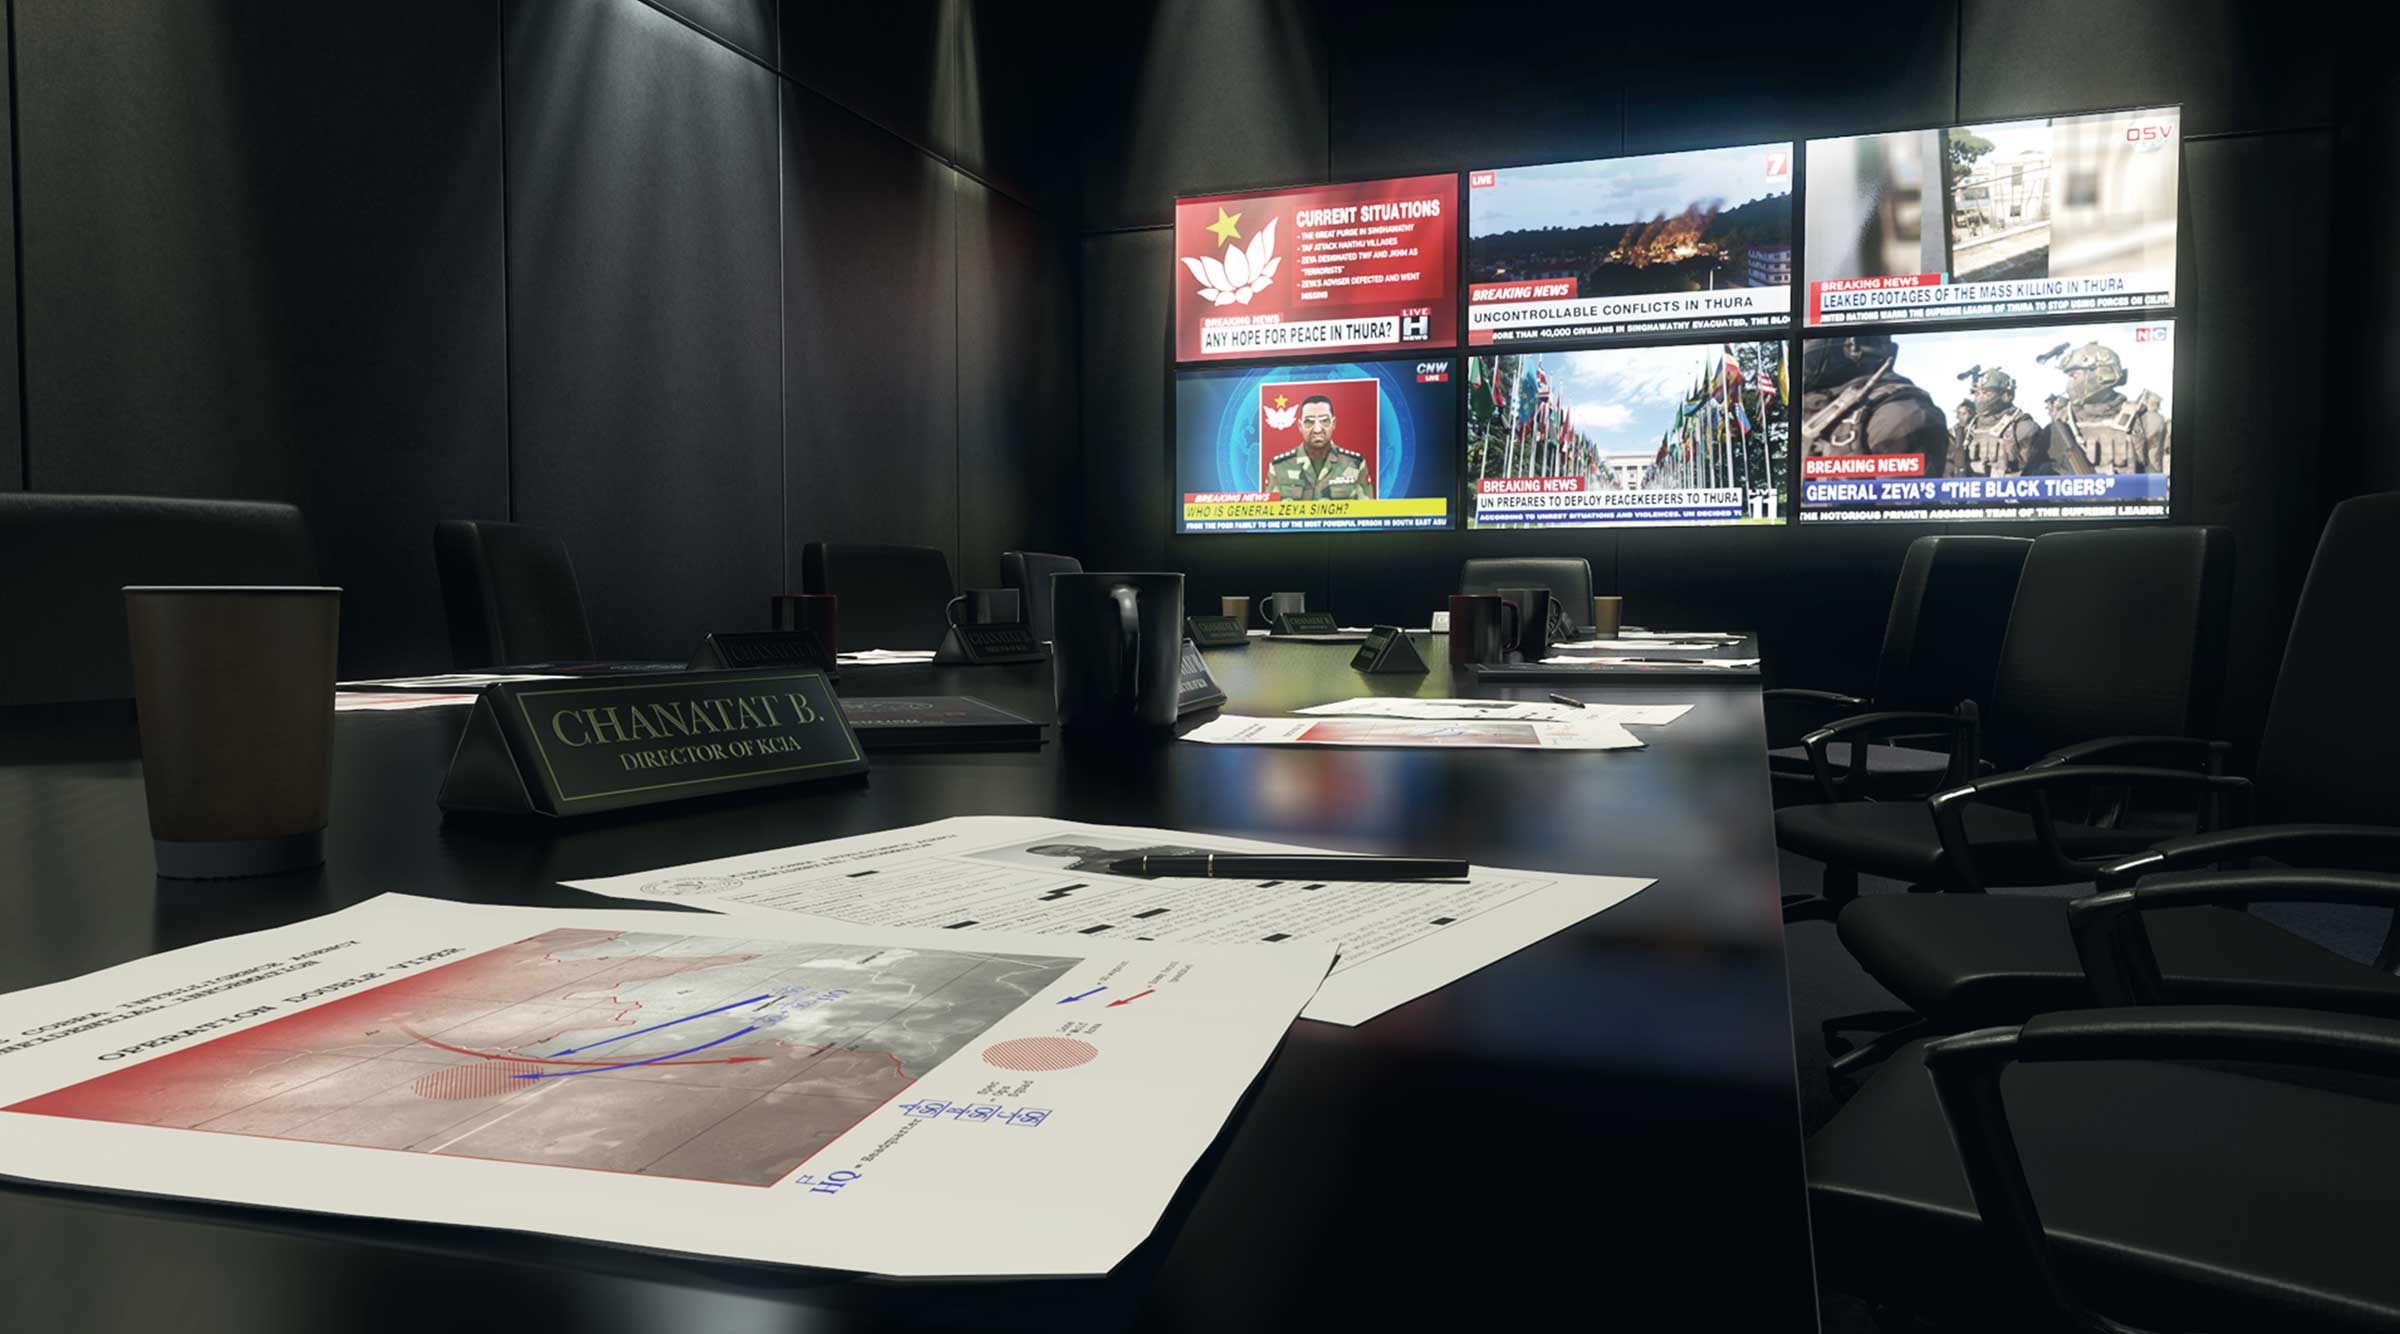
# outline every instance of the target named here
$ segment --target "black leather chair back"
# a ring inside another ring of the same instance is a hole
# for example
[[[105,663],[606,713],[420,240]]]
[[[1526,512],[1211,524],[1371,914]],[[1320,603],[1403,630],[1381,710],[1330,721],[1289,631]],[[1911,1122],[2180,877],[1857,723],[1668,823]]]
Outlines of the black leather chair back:
[[[435,553],[445,606],[455,670],[472,670],[504,665],[587,659],[594,657],[594,647],[572,562],[565,544],[553,534],[525,525],[479,520],[443,520],[435,525]]]
[[[1968,698],[1988,707],[2000,651],[2031,539],[1988,536],[1929,536],[1916,539],[1908,548],[1890,612],[1871,697],[1878,708],[1947,709]]]
[[[134,584],[315,584],[318,576],[301,513],[288,504],[127,496],[0,493],[0,607],[6,608],[12,624],[0,637],[0,704],[12,705],[131,698],[133,691],[123,586]]]
[[[2395,693],[2395,654],[2400,652],[2400,625],[2393,620],[2392,580],[2400,570],[2400,492],[2357,497],[2336,506],[2324,530],[2301,594],[2262,735],[2254,779],[2258,819],[2267,822],[2289,820],[2400,825],[2400,693]]]
[[[1019,592],[1030,634],[1034,639],[1045,641],[1053,638],[1054,617],[1050,576],[1061,573],[1080,573],[1083,567],[1076,558],[1046,553],[1009,551],[1002,554],[1001,565],[1004,585]]]
[[[813,542],[803,548],[803,591],[838,596],[840,649],[938,650],[946,633],[945,606],[956,591],[945,554],[935,547]]]
[[[2017,769],[2059,746],[2116,735],[2199,736],[2211,726],[2221,683],[2233,557],[2232,534],[2216,527],[2161,527],[2054,532],[2035,538],[2024,565],[2000,657],[1985,737],[1985,756],[2003,769]]]
[[[1469,594],[1493,594],[1504,588],[1546,587],[1562,608],[1570,625],[1580,627],[1590,624],[1593,578],[1589,560],[1581,557],[1500,557],[1467,559],[1462,564],[1459,580],[1459,592]]]

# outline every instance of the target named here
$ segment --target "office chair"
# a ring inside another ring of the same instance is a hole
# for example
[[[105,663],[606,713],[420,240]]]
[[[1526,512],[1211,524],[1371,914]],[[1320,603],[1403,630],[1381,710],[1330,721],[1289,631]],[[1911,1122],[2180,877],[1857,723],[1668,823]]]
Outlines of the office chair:
[[[318,577],[301,513],[289,504],[134,496],[0,493],[0,606],[7,606],[15,627],[0,639],[0,705],[131,699],[133,688],[123,586],[136,584],[311,585]]]
[[[2400,1020],[2269,1007],[2135,1007],[2055,1013],[2007,1026],[1912,1044],[1876,1073],[1807,1143],[1809,1193],[1818,1273],[1824,1286],[1960,1330],[2362,1330],[2400,1327],[2400,1265],[2392,1264],[2386,1221],[2400,1211]]]
[[[1029,633],[1037,642],[1053,639],[1054,617],[1050,576],[1062,573],[1080,573],[1083,568],[1079,560],[1072,557],[1036,552],[1007,551],[1002,554],[1001,566],[1004,585],[1019,592]]]
[[[832,593],[840,598],[839,614],[843,647],[936,651],[946,635],[945,607],[955,591],[946,555],[936,547],[812,542],[803,547],[803,590],[812,593]]]
[[[1775,812],[1779,846],[1826,864],[1824,895],[1786,904],[1786,920],[1829,920],[1856,894],[1859,874],[1885,876],[1921,889],[1970,889],[2085,879],[2102,860],[2190,830],[2190,822],[2131,807],[2118,796],[2127,787],[2172,794],[2209,813],[2244,785],[2218,773],[2224,748],[2192,738],[2213,710],[2221,671],[2232,558],[2231,534],[2220,528],[2146,528],[2051,533],[2035,539],[2026,557],[1994,678],[1988,723],[1971,703],[1951,712],[1884,710],[1840,720],[1803,738],[1814,771],[1830,776],[1830,744],[1896,734],[1946,733],[1960,773],[1975,773],[1986,760],[2002,772],[1924,801],[1842,801],[1785,807]]]
[[[595,652],[571,558],[562,540],[543,530],[525,525],[483,520],[445,520],[435,523],[435,551],[455,669],[464,671],[507,665],[590,659]]]
[[[1589,559],[1581,557],[1498,557],[1466,559],[1462,564],[1459,579],[1459,592],[1467,594],[1493,594],[1504,588],[1549,588],[1554,602],[1564,613],[1566,626],[1579,631],[1589,626],[1594,585]]]
[[[2400,493],[2355,498],[2337,507],[2328,522],[2301,593],[2262,735],[2248,803],[2264,824],[2176,838],[2098,871],[2102,900],[2148,876],[2201,869],[2244,857],[2300,864],[2400,871],[2400,709],[2392,696],[2390,667],[2400,634],[2386,614],[2388,572],[2400,567]],[[2056,898],[1992,895],[1863,897],[1841,910],[1836,930],[1863,968],[1922,1017],[1921,1031],[1952,1032],[2095,1003],[2076,944],[2075,920],[2096,910]],[[2400,989],[2390,971],[2400,959],[2400,928],[2389,932],[2374,966],[2353,962],[2238,908],[2252,901],[2226,892],[2204,899],[2188,889],[2171,904],[2156,892],[2142,902],[2140,952],[2165,979],[2150,997],[2188,1003],[2280,1003],[2373,1010]],[[1971,784],[1943,800],[1973,801],[1978,790]]]
[[[1826,747],[1832,781],[1822,786],[1796,733],[1842,717],[1875,710],[1944,710],[1964,700],[1987,706],[2010,611],[2031,539],[1987,536],[1925,536],[1910,543],[1897,583],[1870,692],[1863,698],[1819,690],[1780,688],[1764,692],[1770,731],[1769,767],[1779,805],[1800,800],[1886,799],[1927,795],[1947,779],[1952,785],[1975,775],[1957,769],[1949,752],[1901,745],[1834,742]]]

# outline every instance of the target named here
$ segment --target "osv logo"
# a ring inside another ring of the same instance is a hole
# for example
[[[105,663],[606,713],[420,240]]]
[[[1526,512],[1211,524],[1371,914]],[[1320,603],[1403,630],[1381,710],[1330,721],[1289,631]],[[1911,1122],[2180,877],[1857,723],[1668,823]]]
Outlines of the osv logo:
[[[2149,152],[2164,149],[2173,141],[2176,128],[2174,121],[2164,119],[2133,122],[2126,127],[2123,133],[2125,142],[2133,145],[2139,151]]]

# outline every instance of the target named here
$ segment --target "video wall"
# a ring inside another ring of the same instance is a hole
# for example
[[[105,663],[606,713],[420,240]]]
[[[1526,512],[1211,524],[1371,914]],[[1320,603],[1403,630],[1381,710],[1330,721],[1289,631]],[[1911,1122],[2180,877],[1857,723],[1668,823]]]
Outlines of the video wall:
[[[1728,525],[1813,521],[2165,518],[2170,508],[2180,110],[2167,107],[1349,183],[1177,201],[1174,323],[1177,532]]]

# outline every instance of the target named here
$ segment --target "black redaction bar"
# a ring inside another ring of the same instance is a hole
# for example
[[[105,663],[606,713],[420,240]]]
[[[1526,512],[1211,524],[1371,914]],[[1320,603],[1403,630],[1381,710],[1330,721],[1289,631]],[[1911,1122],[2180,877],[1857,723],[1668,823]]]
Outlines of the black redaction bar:
[[[1114,861],[1106,869],[1118,875],[1245,879],[1297,879],[1369,881],[1464,879],[1468,874],[1468,864],[1464,860],[1363,856],[1251,855],[1210,854],[1197,856],[1145,856]]]

